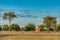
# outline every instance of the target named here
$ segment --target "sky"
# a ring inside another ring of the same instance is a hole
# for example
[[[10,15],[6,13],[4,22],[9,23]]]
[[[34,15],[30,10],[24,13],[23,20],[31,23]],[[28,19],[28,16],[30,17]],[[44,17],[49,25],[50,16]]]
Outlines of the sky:
[[[60,0],[0,0],[0,25],[8,24],[8,20],[3,20],[2,17],[5,12],[14,11],[15,13],[15,15],[19,18],[17,18],[13,20],[12,19],[12,23],[14,23],[18,24],[22,27],[23,27],[29,23],[33,23],[37,26],[38,25],[43,24],[43,17],[47,16],[50,15],[48,16],[53,16],[57,18],[57,23],[60,23]]]

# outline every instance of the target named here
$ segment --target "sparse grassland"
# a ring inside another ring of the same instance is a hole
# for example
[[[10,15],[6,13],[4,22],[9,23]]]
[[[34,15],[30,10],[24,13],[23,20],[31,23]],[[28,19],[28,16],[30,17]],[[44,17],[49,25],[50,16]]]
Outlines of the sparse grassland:
[[[11,31],[1,31],[0,34],[0,40],[60,40],[60,32],[49,32],[51,33],[45,32],[36,33],[34,32],[30,32],[18,31],[19,32]]]

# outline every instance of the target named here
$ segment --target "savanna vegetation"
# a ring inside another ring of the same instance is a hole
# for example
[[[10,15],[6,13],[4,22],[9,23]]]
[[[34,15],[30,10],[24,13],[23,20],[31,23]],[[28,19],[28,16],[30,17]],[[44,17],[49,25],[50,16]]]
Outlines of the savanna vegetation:
[[[36,27],[37,26],[33,23],[30,23],[28,24],[24,27],[20,27],[17,23],[15,24],[11,24],[11,23],[14,18],[18,18],[17,17],[14,12],[6,12],[4,13],[2,18],[5,20],[8,20],[9,22],[9,24],[3,25],[3,28],[1,25],[0,30],[1,31],[35,31]],[[53,16],[45,16],[43,19],[43,24],[38,25],[41,27],[39,27],[41,31],[49,31],[47,32],[52,31],[60,31],[60,24],[57,24],[57,18]]]

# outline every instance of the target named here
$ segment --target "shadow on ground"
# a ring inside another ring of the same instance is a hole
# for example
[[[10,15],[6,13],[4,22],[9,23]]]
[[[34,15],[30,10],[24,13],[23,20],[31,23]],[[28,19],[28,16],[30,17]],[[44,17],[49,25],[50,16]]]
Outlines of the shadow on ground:
[[[15,36],[17,35],[7,34],[0,34],[0,37],[4,37],[11,36]]]

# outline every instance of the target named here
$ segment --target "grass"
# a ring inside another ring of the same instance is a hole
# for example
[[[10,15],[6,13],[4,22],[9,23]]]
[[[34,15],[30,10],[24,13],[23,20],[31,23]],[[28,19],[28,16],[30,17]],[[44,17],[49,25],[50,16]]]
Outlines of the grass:
[[[0,34],[0,40],[60,40],[60,32],[53,32],[47,33],[49,32],[43,32],[37,33],[30,31],[32,32],[26,32],[22,31],[18,32],[12,31],[1,31]]]

